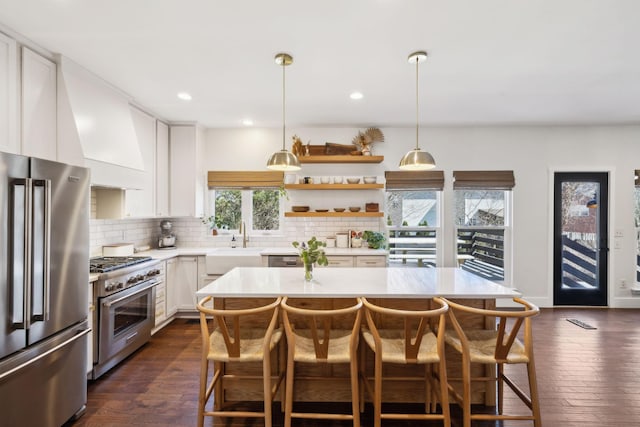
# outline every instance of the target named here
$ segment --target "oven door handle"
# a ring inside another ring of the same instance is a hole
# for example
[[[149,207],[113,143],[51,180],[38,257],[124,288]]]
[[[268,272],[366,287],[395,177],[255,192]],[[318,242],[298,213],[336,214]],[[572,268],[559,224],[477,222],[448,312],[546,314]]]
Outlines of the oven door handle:
[[[127,299],[133,296],[148,290],[158,285],[160,283],[158,282],[154,282],[136,291],[131,293],[127,293],[127,295],[121,297],[114,300],[104,299],[106,300],[102,303],[106,307],[111,307],[112,305]]]

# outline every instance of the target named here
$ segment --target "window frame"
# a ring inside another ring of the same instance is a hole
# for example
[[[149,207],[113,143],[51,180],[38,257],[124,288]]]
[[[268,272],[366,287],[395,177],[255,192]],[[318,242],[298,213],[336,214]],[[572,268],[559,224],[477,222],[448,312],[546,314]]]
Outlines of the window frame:
[[[284,230],[284,214],[285,208],[283,199],[280,195],[278,202],[278,220],[279,228],[272,230],[258,230],[254,229],[253,218],[253,195],[254,191],[267,190],[280,191],[276,188],[268,187],[242,188],[221,188],[209,187],[208,191],[209,199],[207,205],[209,215],[215,216],[215,209],[216,191],[222,191],[233,190],[240,191],[241,195],[240,214],[240,221],[246,225],[247,229],[247,233],[255,235],[270,236],[275,236],[283,234]],[[240,228],[219,230],[219,234],[240,234]]]

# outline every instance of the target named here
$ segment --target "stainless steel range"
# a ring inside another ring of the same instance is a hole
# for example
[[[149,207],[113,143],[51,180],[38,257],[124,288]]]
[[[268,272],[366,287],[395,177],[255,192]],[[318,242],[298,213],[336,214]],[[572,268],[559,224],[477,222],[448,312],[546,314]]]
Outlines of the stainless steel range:
[[[90,273],[101,273],[94,286],[94,302],[96,309],[93,314],[94,338],[94,366],[91,377],[95,380],[148,341],[154,324],[155,310],[155,287],[162,283],[163,277],[160,261],[147,257],[123,256],[125,257],[99,257],[90,259]]]

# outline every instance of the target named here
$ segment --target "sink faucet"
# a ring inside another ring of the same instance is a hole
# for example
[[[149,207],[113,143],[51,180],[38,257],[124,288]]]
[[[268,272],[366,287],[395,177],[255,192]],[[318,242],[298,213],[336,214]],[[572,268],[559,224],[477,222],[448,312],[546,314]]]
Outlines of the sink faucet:
[[[245,248],[247,247],[247,243],[248,239],[246,233],[246,225],[244,221],[243,220],[241,224],[242,242],[242,247]]]

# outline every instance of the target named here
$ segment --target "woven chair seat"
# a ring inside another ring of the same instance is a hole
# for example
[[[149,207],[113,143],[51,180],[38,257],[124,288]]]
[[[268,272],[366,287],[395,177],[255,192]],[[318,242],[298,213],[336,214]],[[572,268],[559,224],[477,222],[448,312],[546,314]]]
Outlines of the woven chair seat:
[[[405,356],[405,342],[403,330],[379,329],[382,345],[382,361],[388,363],[402,364],[415,363],[419,364],[436,363],[440,361],[437,350],[437,337],[431,332],[424,333],[418,352],[417,361],[408,362]],[[373,336],[368,329],[363,332],[363,338],[370,348],[375,349],[375,341]]]
[[[496,331],[484,330],[464,330],[469,342],[470,362],[475,363],[492,364],[497,362],[495,357],[496,341],[498,334]],[[519,339],[515,339],[506,358],[506,363],[528,363],[529,359],[526,353],[524,345]],[[462,345],[460,339],[454,331],[447,331],[445,337],[446,343],[455,348],[458,352],[462,352]]]
[[[238,361],[247,362],[257,362],[262,361],[264,357],[263,346],[266,329],[243,329],[240,333],[240,357],[229,357],[223,335],[217,327],[210,336],[210,347],[207,359],[222,362]],[[271,338],[269,351],[273,350],[281,338],[283,332],[282,327],[274,330]]]
[[[350,363],[349,345],[351,336],[351,331],[338,329],[330,331],[330,338],[329,345],[327,360],[317,359],[313,339],[309,330],[305,329],[294,330],[295,338],[295,347],[294,362],[313,363],[325,362],[330,363]]]

